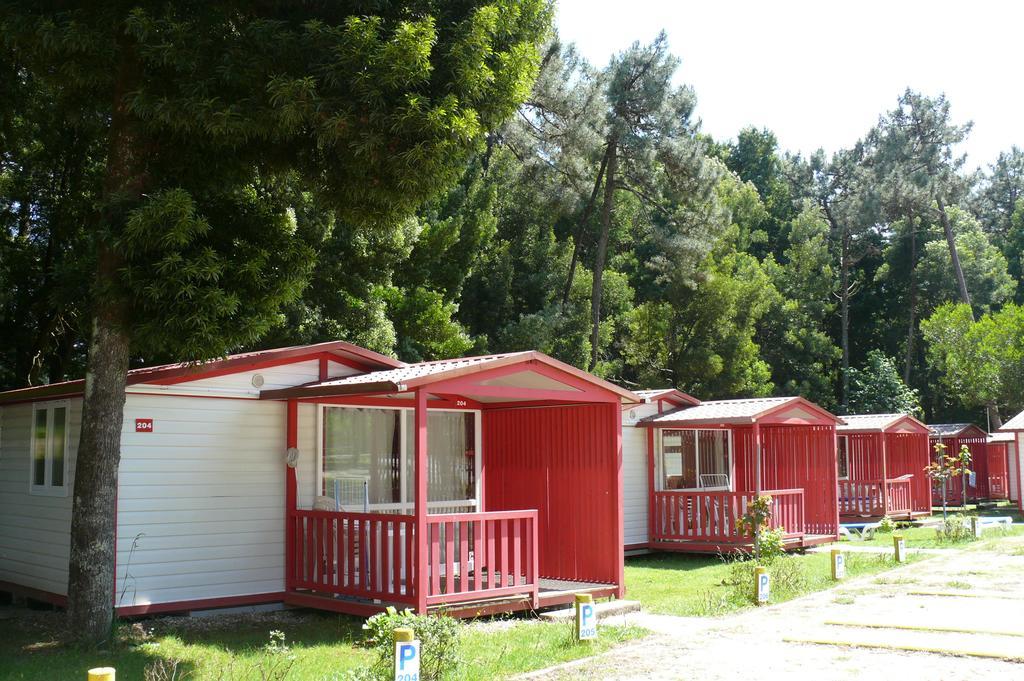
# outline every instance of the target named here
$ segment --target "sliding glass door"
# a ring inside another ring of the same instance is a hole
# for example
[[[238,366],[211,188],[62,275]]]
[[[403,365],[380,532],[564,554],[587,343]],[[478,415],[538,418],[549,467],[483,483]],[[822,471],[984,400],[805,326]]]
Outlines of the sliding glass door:
[[[413,511],[415,497],[414,480],[415,453],[414,442],[415,415],[411,409],[324,406],[322,416],[323,432],[319,471],[320,493],[330,499],[337,509],[348,511],[386,511],[409,513]],[[429,410],[427,423],[428,437],[428,507],[431,512],[468,512],[478,509],[479,489],[479,412]]]

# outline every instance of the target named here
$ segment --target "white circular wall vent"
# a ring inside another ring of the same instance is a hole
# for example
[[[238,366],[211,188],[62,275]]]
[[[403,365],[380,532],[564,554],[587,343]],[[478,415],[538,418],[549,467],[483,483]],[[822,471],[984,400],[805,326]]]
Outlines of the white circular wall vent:
[[[251,381],[253,386],[257,388],[261,388],[264,385],[265,381],[264,377],[260,374],[254,374]]]

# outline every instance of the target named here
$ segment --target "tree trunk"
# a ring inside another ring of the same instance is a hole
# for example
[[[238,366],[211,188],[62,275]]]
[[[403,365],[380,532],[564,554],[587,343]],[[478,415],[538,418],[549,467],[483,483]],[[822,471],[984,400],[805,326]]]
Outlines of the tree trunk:
[[[578,262],[585,230],[588,223],[605,173],[609,158],[609,150],[604,155],[588,202],[581,217],[575,236],[573,251],[566,283],[564,288],[561,306],[563,310],[569,303],[575,272]]]
[[[940,220],[947,242],[951,257],[952,264],[957,283],[959,294],[962,302],[970,306],[971,302],[964,275],[959,257],[954,235],[952,229],[942,198],[938,196],[937,201]]]
[[[843,413],[847,413],[849,404],[849,384],[850,362],[849,333],[849,300],[850,296],[849,273],[849,263],[850,235],[848,230],[843,230],[841,243],[840,268],[841,335],[842,362],[841,367],[841,404],[843,408]]]
[[[912,216],[908,221],[910,228],[910,263],[908,293],[908,308],[909,314],[907,342],[903,381],[909,385],[914,358],[916,330],[916,313],[917,301],[916,270],[917,250],[916,229]]]
[[[148,181],[144,159],[148,151],[138,126],[129,113],[126,97],[139,83],[139,66],[134,44],[126,34],[118,34],[119,69],[114,89],[104,185],[102,217],[104,224],[98,238],[92,333],[88,352],[81,431],[75,466],[68,590],[69,627],[72,634],[83,642],[98,643],[110,637],[113,614],[115,579],[117,482],[120,457],[120,441],[131,343],[128,320],[128,302],[119,285],[119,274],[124,262],[113,243],[114,235],[120,232],[129,211],[139,203]]]
[[[990,421],[989,426],[990,430],[994,431],[999,429],[1002,427],[1003,423],[998,406],[995,402],[990,402],[986,407]]]
[[[601,220],[601,232],[596,251],[592,282],[591,308],[592,328],[591,341],[592,345],[589,370],[593,371],[596,366],[599,354],[600,312],[603,288],[603,272],[606,261],[614,202],[617,162],[617,139],[613,138],[609,141],[608,158],[605,176],[605,186]]]
[[[130,347],[129,337],[125,330],[124,307],[117,299],[100,297],[98,302],[90,346],[83,404],[82,424],[75,471],[68,590],[69,630],[82,641],[98,642],[107,639],[111,632],[115,583],[114,562],[116,547],[115,526],[120,443]],[[116,274],[116,258],[108,249],[101,255],[99,282]]]

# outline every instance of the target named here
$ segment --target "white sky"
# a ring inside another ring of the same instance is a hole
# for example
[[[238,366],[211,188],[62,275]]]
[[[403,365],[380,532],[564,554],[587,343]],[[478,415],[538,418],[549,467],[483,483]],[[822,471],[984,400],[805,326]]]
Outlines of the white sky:
[[[863,136],[908,86],[931,96],[944,92],[951,102],[954,122],[974,121],[974,129],[960,152],[968,154],[967,167],[989,164],[1013,144],[1024,147],[1024,3],[993,0],[888,0],[818,0],[704,1],[679,0],[558,0],[558,27],[562,40],[575,42],[584,56],[597,66],[605,66],[612,54],[628,47],[633,41],[650,42],[664,27],[673,52],[683,60],[676,78],[694,87],[704,130],[718,139],[732,138],[746,124],[773,129],[783,149],[808,153],[822,146],[829,152],[850,145]]]

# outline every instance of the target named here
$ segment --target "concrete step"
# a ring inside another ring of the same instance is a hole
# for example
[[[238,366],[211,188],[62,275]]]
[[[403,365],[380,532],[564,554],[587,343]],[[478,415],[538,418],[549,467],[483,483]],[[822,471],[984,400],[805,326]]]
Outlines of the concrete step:
[[[599,619],[603,616],[610,616],[641,611],[641,604],[639,601],[623,600],[609,600],[595,603],[595,611]],[[547,621],[569,621],[575,619],[575,607],[547,611],[539,614],[540,619]]]

